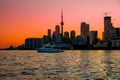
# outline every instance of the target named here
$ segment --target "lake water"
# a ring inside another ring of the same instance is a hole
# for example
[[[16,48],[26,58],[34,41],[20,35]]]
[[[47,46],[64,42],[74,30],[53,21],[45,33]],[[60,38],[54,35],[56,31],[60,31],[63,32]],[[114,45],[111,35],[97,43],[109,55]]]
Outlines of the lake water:
[[[37,51],[33,50],[12,50],[14,51],[1,50],[0,53],[0,80],[120,80],[120,51],[118,50],[66,50],[65,52],[59,53],[38,53]]]

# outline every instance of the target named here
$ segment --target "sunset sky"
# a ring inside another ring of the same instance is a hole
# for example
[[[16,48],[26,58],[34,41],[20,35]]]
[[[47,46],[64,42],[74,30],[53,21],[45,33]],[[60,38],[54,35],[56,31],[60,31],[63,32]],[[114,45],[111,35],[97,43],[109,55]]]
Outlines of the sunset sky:
[[[5,48],[11,46],[9,45],[17,46],[24,43],[25,38],[35,38],[35,37],[39,38],[47,34],[47,30],[49,29],[53,29],[51,30],[54,31],[55,25],[60,24],[61,13],[61,9],[63,9],[64,13],[64,23],[65,23],[64,27],[64,31],[66,31],[70,32],[71,30],[75,30],[78,36],[79,34],[80,36],[80,23],[84,21],[85,22],[89,24],[90,24],[90,30],[97,30],[99,33],[99,38],[103,37],[102,36],[103,28],[103,17],[105,16],[104,13],[107,12],[112,12],[107,15],[110,15],[112,18],[112,22],[115,27],[120,27],[120,0],[0,0],[0,48]]]

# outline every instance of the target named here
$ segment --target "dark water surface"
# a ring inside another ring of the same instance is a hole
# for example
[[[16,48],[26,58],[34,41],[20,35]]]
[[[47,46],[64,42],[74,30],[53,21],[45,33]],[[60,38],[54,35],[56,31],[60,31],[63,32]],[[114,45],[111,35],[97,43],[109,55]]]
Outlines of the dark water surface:
[[[17,50],[9,51],[1,50],[0,53],[0,80],[120,80],[120,51],[118,50],[77,50],[68,50],[62,53],[38,53],[37,51],[33,50],[28,50],[30,51],[25,50],[21,51]]]

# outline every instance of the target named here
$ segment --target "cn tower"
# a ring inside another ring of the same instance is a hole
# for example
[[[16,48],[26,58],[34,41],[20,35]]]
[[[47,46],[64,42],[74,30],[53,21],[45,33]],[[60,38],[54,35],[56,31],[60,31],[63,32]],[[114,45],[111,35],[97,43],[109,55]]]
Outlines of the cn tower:
[[[61,28],[61,33],[63,37],[63,28],[64,24],[63,17],[63,9],[61,12],[61,24],[60,22]]]

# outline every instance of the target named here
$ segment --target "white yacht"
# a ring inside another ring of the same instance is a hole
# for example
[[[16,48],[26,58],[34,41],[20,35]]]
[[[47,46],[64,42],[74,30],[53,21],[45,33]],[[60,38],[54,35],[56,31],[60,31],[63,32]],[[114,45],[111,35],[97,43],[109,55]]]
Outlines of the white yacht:
[[[56,52],[54,53],[60,52],[64,52],[64,50],[60,48],[63,48],[59,45],[48,43],[48,44],[40,48],[37,48],[37,51],[40,52],[52,52],[50,53]]]

